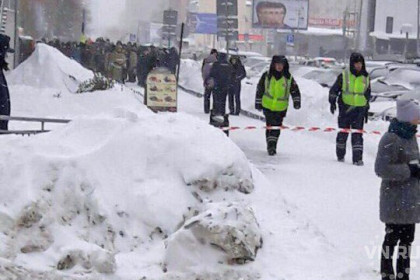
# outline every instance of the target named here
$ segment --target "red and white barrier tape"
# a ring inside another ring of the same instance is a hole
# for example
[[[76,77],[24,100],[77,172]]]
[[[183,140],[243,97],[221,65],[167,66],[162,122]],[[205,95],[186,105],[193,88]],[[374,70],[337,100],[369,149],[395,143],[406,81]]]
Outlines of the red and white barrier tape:
[[[380,131],[372,131],[353,129],[339,129],[331,127],[322,128],[320,127],[309,127],[295,126],[291,127],[287,126],[264,126],[260,127],[254,126],[249,126],[245,127],[230,127],[222,128],[223,131],[228,131],[251,130],[257,130],[261,129],[268,130],[286,130],[296,132],[302,131],[315,132],[334,132],[351,133],[366,134],[380,135],[384,134]],[[420,137],[420,135],[417,135],[417,137]]]

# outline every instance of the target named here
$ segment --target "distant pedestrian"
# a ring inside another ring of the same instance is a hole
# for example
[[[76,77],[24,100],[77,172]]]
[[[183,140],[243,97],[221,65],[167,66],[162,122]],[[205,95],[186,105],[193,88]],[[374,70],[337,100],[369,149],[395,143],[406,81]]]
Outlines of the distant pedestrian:
[[[10,37],[2,34],[0,34],[0,66],[1,70],[0,77],[0,115],[5,116],[10,116],[11,111],[11,107],[10,96],[7,82],[3,71],[9,71],[8,64],[6,61],[6,56],[7,52],[14,52],[10,47]],[[8,130],[8,120],[0,120],[0,130]]]
[[[127,63],[127,59],[126,54],[123,48],[123,44],[121,42],[117,42],[117,44],[115,50],[111,53],[109,61],[109,77],[110,77],[114,80],[120,83],[124,83],[125,82],[125,78],[124,73],[126,73]]]
[[[202,67],[202,72],[203,84],[205,89],[204,98],[204,111],[207,115],[210,111],[210,102],[212,93],[214,89],[214,79],[210,76],[212,68],[214,64],[218,59],[218,53],[216,49],[212,49],[210,55],[205,59],[204,59]]]
[[[246,78],[246,70],[238,56],[232,56],[230,59],[230,63],[233,67],[233,71],[229,93],[229,109],[231,115],[239,115],[241,111],[241,84],[242,80]]]
[[[226,102],[230,87],[232,83],[231,79],[232,77],[233,69],[232,65],[228,62],[226,53],[218,53],[218,59],[213,65],[211,69],[210,78],[214,81],[213,100],[213,111],[215,115],[222,116],[226,114]]]

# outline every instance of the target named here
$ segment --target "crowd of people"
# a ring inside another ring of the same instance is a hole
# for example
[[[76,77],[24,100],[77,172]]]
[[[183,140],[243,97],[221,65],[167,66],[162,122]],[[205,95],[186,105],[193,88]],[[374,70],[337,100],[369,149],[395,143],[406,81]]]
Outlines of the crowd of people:
[[[180,58],[176,47],[168,48],[160,48],[153,46],[144,46],[131,43],[124,44],[120,41],[113,43],[109,39],[99,38],[95,41],[87,40],[83,42],[63,42],[59,40],[54,40],[47,43],[56,48],[68,57],[73,59],[78,62],[86,68],[118,82],[122,83],[129,82],[133,83],[137,82],[140,86],[145,87],[147,76],[152,70],[158,67],[167,67],[174,75],[179,65]]]

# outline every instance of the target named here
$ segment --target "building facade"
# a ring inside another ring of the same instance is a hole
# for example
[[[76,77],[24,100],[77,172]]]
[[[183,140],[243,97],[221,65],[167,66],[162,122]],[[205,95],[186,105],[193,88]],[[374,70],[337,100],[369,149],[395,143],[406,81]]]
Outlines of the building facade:
[[[418,0],[376,0],[376,5],[375,28],[371,35],[374,40],[374,46],[375,56],[378,58],[403,59],[417,56],[417,46],[416,44],[418,28],[418,19],[419,13]]]

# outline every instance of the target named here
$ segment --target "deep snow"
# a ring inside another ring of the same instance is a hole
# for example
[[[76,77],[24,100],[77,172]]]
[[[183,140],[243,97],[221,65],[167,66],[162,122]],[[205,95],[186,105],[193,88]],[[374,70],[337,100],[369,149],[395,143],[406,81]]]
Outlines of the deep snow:
[[[209,116],[202,113],[202,100],[179,91],[179,114],[153,114],[142,105],[139,97],[124,87],[102,92],[78,95],[71,94],[63,83],[41,82],[11,86],[13,115],[72,118],[76,121],[64,126],[54,126],[54,131],[48,134],[27,138],[7,136],[1,138],[3,160],[0,164],[0,188],[4,195],[0,199],[1,242],[0,253],[0,279],[11,279],[11,271],[31,270],[33,279],[60,279],[66,277],[73,279],[159,279],[196,279],[198,270],[200,279],[262,279],[266,280],[379,279],[377,250],[382,239],[383,227],[378,218],[379,181],[372,170],[379,136],[366,136],[366,166],[361,168],[334,162],[335,137],[334,133],[283,132],[279,145],[279,156],[268,159],[265,150],[264,130],[232,132],[230,140],[221,132],[207,125]],[[165,260],[165,238],[179,229],[179,224],[191,214],[188,208],[206,211],[206,206],[199,201],[234,201],[251,206],[261,229],[264,244],[255,261],[242,266],[203,262],[164,274],[162,270]],[[315,83],[297,77],[303,96],[302,111],[289,111],[286,124],[311,126],[334,125],[336,119],[328,113],[327,92]],[[183,61],[182,82],[186,87],[201,90],[200,63]],[[75,268],[64,273],[57,272],[54,267],[66,253],[81,255]],[[243,85],[244,108],[252,110],[255,93],[255,81],[249,80],[250,85]],[[37,69],[55,77],[54,81],[62,81],[67,75],[41,62]],[[230,117],[233,126],[264,125],[258,121],[240,117]],[[26,254],[19,252],[27,244],[50,246],[45,252]],[[202,182],[218,182],[204,185],[229,185],[228,192],[221,187],[209,193],[201,190]],[[113,266],[114,257],[116,273],[108,275],[98,273]],[[386,123],[370,123],[368,128],[385,129]],[[13,127],[28,128],[28,124],[11,123]],[[413,279],[420,275],[413,262]],[[244,188],[254,191],[247,195],[237,190]],[[31,236],[37,236],[37,244],[30,244]],[[9,77],[19,77],[23,73],[12,73]],[[93,263],[87,270],[86,258]],[[52,57],[59,54],[47,48]],[[21,225],[33,225],[30,231]],[[45,271],[36,277],[33,271]],[[37,58],[32,63],[44,61]]]
[[[124,86],[107,91],[76,95],[53,83],[39,81],[18,86],[17,76],[28,82],[26,78],[35,74],[28,70],[36,68],[46,76],[54,76],[56,81],[62,81],[68,75],[57,71],[56,62],[60,62],[62,68],[70,69],[74,62],[67,59],[55,50],[42,44],[27,63],[10,74],[12,82],[11,90],[14,115],[52,117],[66,117],[74,120],[67,126],[54,126],[53,132],[28,138],[13,136],[2,137],[1,181],[0,216],[2,248],[0,256],[12,261],[16,265],[35,271],[54,271],[60,261],[66,266],[65,256],[69,255],[75,263],[74,268],[65,271],[64,275],[79,275],[101,277],[98,273],[113,272],[109,279],[132,279],[139,276],[159,279],[163,276],[164,261],[170,261],[166,255],[164,239],[176,232],[193,213],[204,211],[207,202],[237,201],[251,207],[245,194],[254,191],[251,168],[243,152],[220,131],[187,114],[154,114],[142,105],[137,95]],[[225,264],[209,263],[191,270],[222,274],[230,268]],[[187,273],[192,268],[183,266],[180,273]],[[12,124],[12,126],[27,128],[28,124]],[[43,63],[45,56],[53,59]]]

